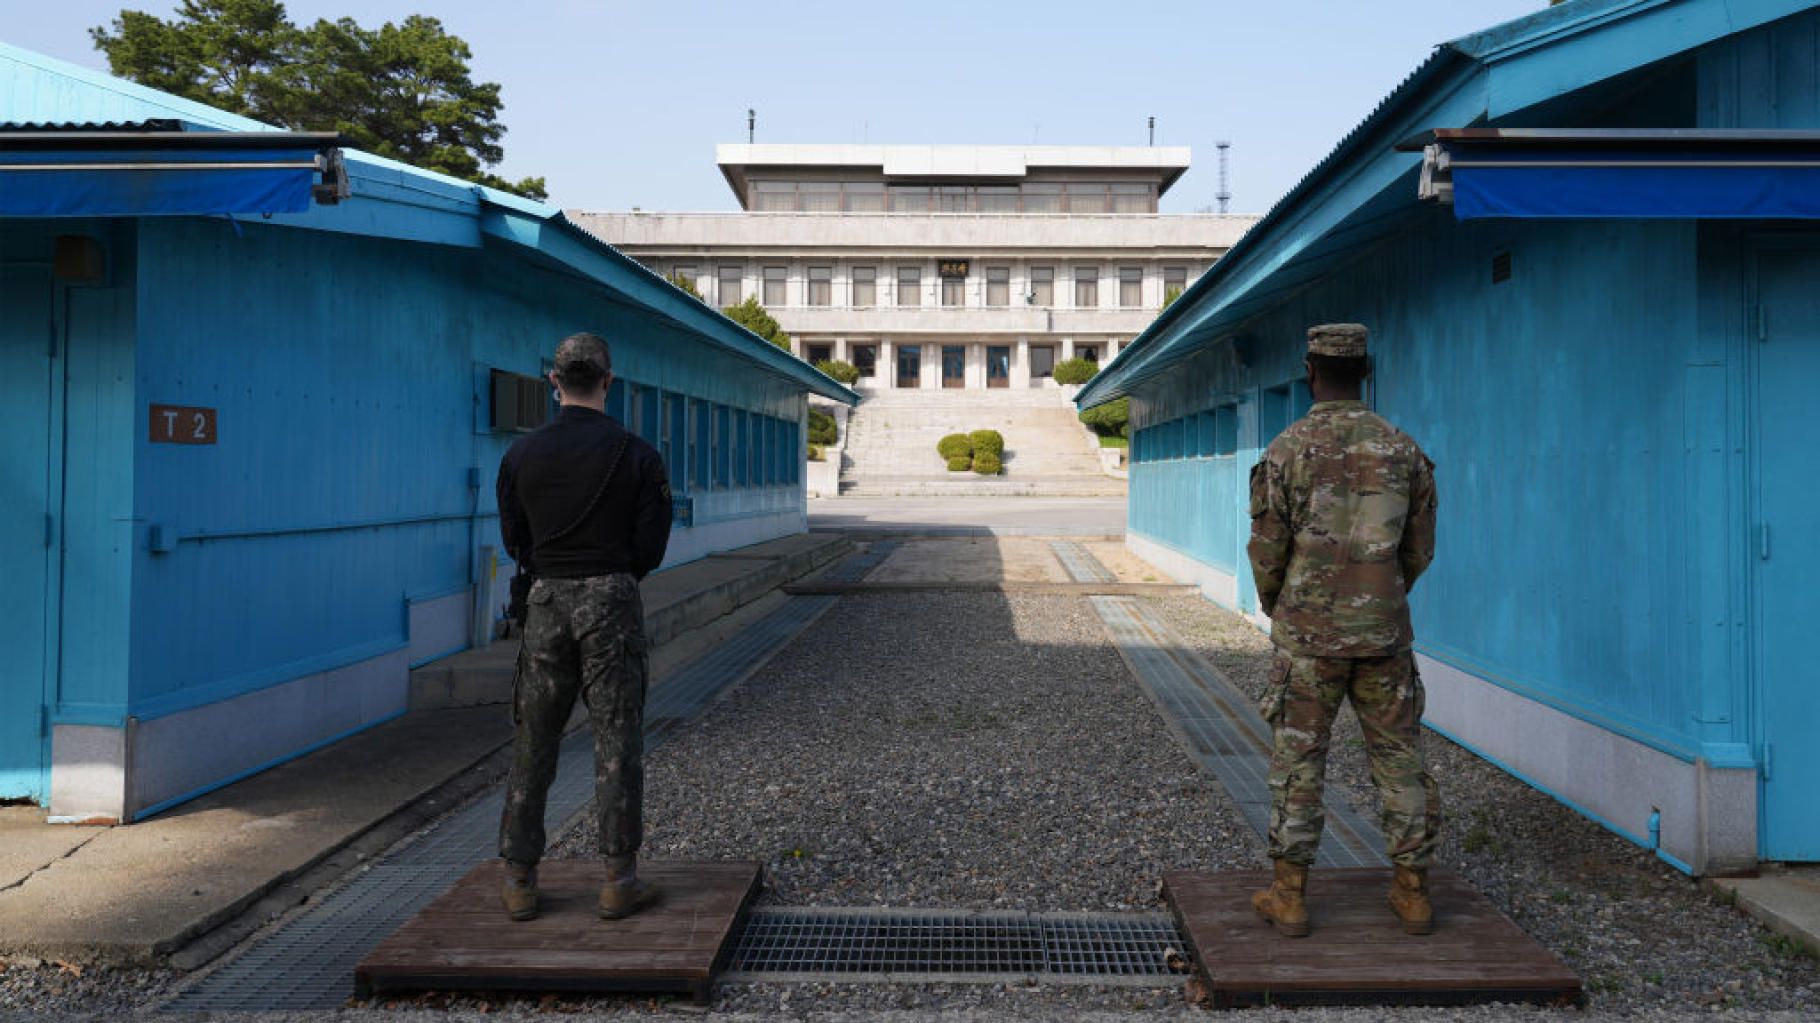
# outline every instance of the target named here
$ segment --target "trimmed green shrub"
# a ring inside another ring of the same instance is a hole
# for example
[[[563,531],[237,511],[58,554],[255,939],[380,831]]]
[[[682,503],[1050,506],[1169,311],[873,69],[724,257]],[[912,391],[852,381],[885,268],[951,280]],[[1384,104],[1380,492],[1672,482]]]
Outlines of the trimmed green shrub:
[[[822,360],[814,364],[817,370],[845,385],[853,385],[859,380],[860,374],[858,368],[846,361]]]
[[[1098,364],[1079,357],[1062,361],[1055,366],[1053,372],[1053,379],[1059,384],[1069,385],[1087,383],[1099,370]]]
[[[1101,436],[1124,435],[1120,432],[1127,428],[1129,419],[1129,397],[1123,397],[1114,401],[1081,411],[1079,415],[1080,421]]]
[[[944,459],[951,460],[958,457],[971,459],[974,451],[973,443],[967,434],[955,433],[944,436],[938,443],[938,452]]]
[[[998,456],[983,454],[973,458],[972,468],[975,473],[983,475],[999,475],[1002,469],[1002,464]]]
[[[831,414],[812,408],[808,412],[808,441],[812,444],[826,446],[835,444],[838,439],[838,430],[836,421]]]
[[[986,429],[973,431],[969,436],[975,457],[989,455],[996,459],[1002,456],[1004,449],[1004,439],[998,431]]]
[[[947,470],[954,472],[963,472],[968,470],[973,467],[973,460],[970,456],[964,455],[958,455],[947,459]]]
[[[824,449],[821,445],[815,444],[809,444],[807,447],[807,460],[816,462],[825,461],[825,454]]]

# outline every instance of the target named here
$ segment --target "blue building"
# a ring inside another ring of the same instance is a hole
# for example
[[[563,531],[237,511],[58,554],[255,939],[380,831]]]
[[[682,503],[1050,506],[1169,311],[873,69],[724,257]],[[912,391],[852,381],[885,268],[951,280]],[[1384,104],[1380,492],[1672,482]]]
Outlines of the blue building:
[[[1748,870],[1757,860],[1820,860],[1820,674],[1803,638],[1820,617],[1820,432],[1805,396],[1820,366],[1820,11],[1812,0],[1576,0],[1441,46],[1211,270],[1082,392],[1082,406],[1131,398],[1130,547],[1263,626],[1246,560],[1248,471],[1264,445],[1308,406],[1301,362],[1305,327],[1330,320],[1369,324],[1377,370],[1369,400],[1423,444],[1440,468],[1440,555],[1413,597],[1429,724],[1688,872]]]
[[[586,329],[610,338],[618,378],[609,409],[662,449],[681,501],[668,564],[806,529],[804,423],[810,393],[852,403],[851,392],[747,332],[564,220],[558,209],[346,149],[327,137],[287,132],[26,52],[0,45],[0,387],[9,427],[0,441],[0,652],[0,796],[48,800],[54,818],[132,820],[403,712],[411,666],[457,651],[489,632],[505,586],[488,553],[497,540],[492,474],[510,441],[549,413],[549,389],[537,379],[561,336]]]

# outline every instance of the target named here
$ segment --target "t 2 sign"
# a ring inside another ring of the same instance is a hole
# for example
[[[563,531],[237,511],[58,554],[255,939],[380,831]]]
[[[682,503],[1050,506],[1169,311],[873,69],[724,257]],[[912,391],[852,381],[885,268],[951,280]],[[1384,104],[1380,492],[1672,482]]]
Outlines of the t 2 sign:
[[[150,408],[150,427],[149,438],[152,443],[166,443],[200,445],[212,445],[217,443],[217,418],[215,409],[209,408],[153,404]]]

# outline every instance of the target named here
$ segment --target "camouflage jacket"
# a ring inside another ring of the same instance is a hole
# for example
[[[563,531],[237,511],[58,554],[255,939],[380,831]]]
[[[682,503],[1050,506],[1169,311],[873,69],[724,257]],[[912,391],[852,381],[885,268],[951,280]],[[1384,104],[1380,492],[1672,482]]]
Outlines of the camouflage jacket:
[[[1320,402],[1273,441],[1250,475],[1251,536],[1248,551],[1262,610],[1272,617],[1272,642],[1286,652],[1305,656],[1358,658],[1384,656],[1405,650],[1414,642],[1406,595],[1434,557],[1436,500],[1433,465],[1417,444],[1359,401]]]

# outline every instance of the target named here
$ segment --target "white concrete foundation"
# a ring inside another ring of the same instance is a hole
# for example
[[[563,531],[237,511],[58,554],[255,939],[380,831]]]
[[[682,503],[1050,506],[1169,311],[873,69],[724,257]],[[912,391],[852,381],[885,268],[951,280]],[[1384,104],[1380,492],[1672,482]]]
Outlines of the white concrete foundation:
[[[126,780],[129,755],[129,732],[128,728],[84,725],[54,725],[52,731],[52,753],[50,821],[56,823],[118,822],[126,819]]]
[[[408,662],[414,666],[470,646],[473,616],[473,592],[467,588],[457,592],[421,601],[409,600],[407,610],[409,643]]]

